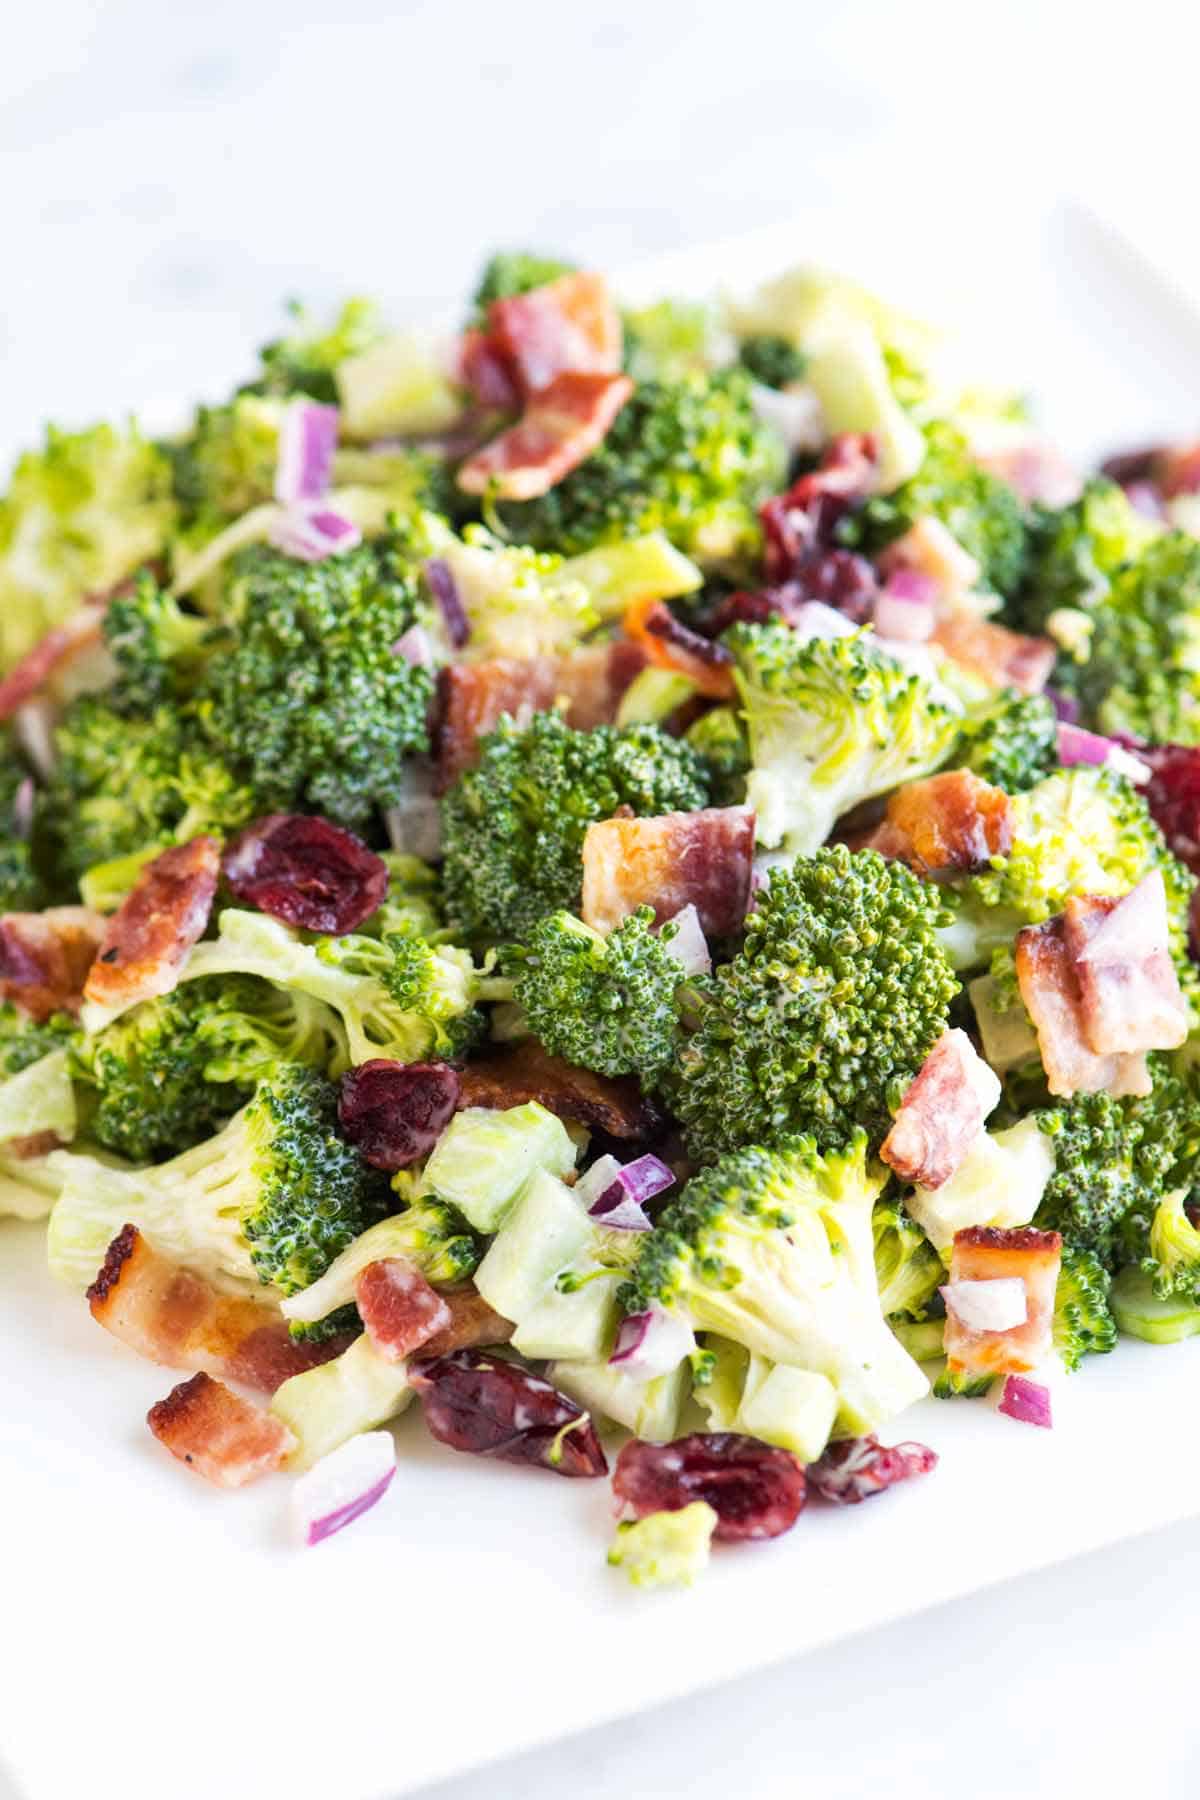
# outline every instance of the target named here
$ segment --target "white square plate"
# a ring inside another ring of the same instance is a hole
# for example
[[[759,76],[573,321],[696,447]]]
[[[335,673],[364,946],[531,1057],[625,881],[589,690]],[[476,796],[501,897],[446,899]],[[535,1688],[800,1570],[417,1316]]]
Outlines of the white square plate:
[[[1200,1372],[1200,1342],[1165,1350],[1129,1342],[1069,1383],[1053,1433],[1024,1429],[980,1407],[922,1403],[893,1435],[925,1439],[943,1455],[938,1474],[864,1508],[812,1508],[781,1542],[718,1554],[704,1584],[684,1595],[637,1595],[603,1565],[610,1527],[607,1487],[457,1456],[428,1440],[415,1416],[399,1426],[400,1472],[384,1505],[314,1553],[292,1550],[284,1537],[285,1478],[230,1497],[192,1479],[153,1443],[142,1419],[172,1383],[171,1373],[134,1360],[44,1273],[40,1230],[9,1223],[0,1228],[4,1626],[0,1634],[0,1752],[31,1800],[105,1792],[130,1800],[287,1794],[293,1800],[385,1800],[445,1776],[1200,1510],[1200,1442],[1185,1429]],[[1200,390],[1200,330],[1189,310],[1079,210],[1020,216],[970,242],[970,208],[941,221],[873,221],[869,257],[846,217],[665,260],[624,286],[685,291],[748,282],[813,252],[940,318],[961,319],[1044,399],[1042,413],[1066,447],[1082,454],[1196,426],[1190,395]]]

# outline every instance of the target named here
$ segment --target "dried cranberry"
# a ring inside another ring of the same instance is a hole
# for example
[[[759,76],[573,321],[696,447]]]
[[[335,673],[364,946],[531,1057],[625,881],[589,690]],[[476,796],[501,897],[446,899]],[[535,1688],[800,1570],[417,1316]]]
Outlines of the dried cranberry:
[[[769,582],[782,583],[792,579],[800,562],[814,550],[828,547],[835,528],[845,514],[865,501],[873,488],[878,450],[871,435],[843,434],[831,442],[818,469],[799,477],[788,491],[765,502],[760,511],[765,537],[765,567]]]
[[[1200,874],[1200,748],[1174,745],[1153,747],[1138,746],[1136,755],[1152,769],[1151,778],[1143,790],[1148,806],[1170,849],[1193,873]]]
[[[776,598],[776,590],[765,589],[754,591],[739,590],[724,596],[710,612],[704,625],[713,637],[718,637],[735,623],[763,624],[778,616],[780,608]]]
[[[541,1466],[568,1477],[597,1477],[607,1473],[607,1461],[589,1416],[550,1384],[514,1363],[479,1350],[464,1350],[413,1366],[411,1380],[421,1396],[426,1423],[435,1438],[457,1450]]]
[[[355,1300],[366,1331],[373,1345],[387,1360],[401,1361],[451,1324],[450,1307],[411,1260],[404,1257],[391,1257],[372,1262],[360,1273],[355,1285]]]
[[[404,1168],[430,1153],[460,1103],[460,1080],[457,1071],[445,1062],[404,1064],[388,1059],[372,1059],[347,1071],[341,1078],[338,1113],[342,1134],[371,1166],[389,1171]]]
[[[1155,483],[1157,466],[1163,447],[1156,445],[1136,450],[1113,454],[1100,463],[1100,473],[1122,487],[1141,482]]]
[[[645,623],[647,632],[667,643],[686,657],[693,657],[710,666],[722,666],[731,664],[733,660],[731,652],[723,646],[712,641],[685,625],[664,605],[660,604],[647,614]]]
[[[792,580],[780,591],[785,616],[798,605],[811,601],[821,602],[839,611],[855,624],[862,624],[871,616],[879,589],[878,576],[872,564],[864,557],[846,549],[824,549],[814,551],[799,561]]]
[[[697,1433],[661,1445],[632,1440],[619,1453],[613,1479],[614,1492],[640,1518],[654,1512],[680,1510],[698,1499],[707,1502],[718,1514],[715,1538],[724,1541],[771,1538],[790,1530],[805,1505],[806,1493],[805,1471],[796,1457],[787,1451],[738,1433]]]
[[[227,884],[237,898],[290,925],[327,934],[351,932],[379,907],[388,889],[387,865],[352,833],[320,817],[276,813],[255,821],[228,844],[221,864]]]
[[[889,1447],[881,1445],[874,1436],[838,1441],[829,1445],[820,1459],[807,1468],[809,1482],[823,1498],[838,1504],[854,1504],[881,1492],[897,1482],[930,1472],[938,1462],[937,1454],[921,1444],[911,1442]]]

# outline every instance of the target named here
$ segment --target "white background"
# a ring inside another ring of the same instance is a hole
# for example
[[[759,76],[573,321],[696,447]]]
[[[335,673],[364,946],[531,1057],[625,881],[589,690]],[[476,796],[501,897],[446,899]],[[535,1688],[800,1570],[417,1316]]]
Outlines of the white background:
[[[904,221],[915,247],[959,230],[978,241],[995,216],[994,288],[1019,309],[1024,283],[1003,220],[1073,194],[1141,229],[1193,289],[1196,40],[1175,6],[956,4],[585,4],[482,0],[435,4],[152,5],[29,5],[6,31],[0,81],[0,447],[33,436],[46,413],[69,422],[195,390],[216,397],[274,323],[278,298],[379,290],[423,311],[464,287],[487,246],[529,242],[611,264],[835,205],[871,233]],[[881,1791],[905,1800],[950,1786],[977,1799],[1146,1792],[1159,1800],[1194,1800],[1199,1775],[1192,1618],[1200,1562],[1200,1527],[1187,1525],[1032,1576],[736,1684],[438,1788],[440,1800],[667,1795],[843,1798]],[[504,1640],[480,1597],[482,1655],[465,1631],[463,1668],[446,1671],[466,1706]],[[1137,436],[1136,387],[1114,370],[1114,437]],[[1167,1459],[1173,1446],[1112,1443],[1113,1461]],[[569,1621],[546,1641],[546,1658],[570,1658]],[[100,1630],[82,1596],[64,1631]],[[106,1762],[103,1792],[119,1793],[119,1760]]]

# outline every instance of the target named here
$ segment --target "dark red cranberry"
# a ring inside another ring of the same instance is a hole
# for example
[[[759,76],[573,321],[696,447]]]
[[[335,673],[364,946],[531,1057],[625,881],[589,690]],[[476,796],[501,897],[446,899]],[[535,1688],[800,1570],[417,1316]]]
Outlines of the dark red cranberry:
[[[541,1466],[567,1477],[598,1477],[607,1473],[607,1460],[589,1416],[551,1384],[514,1363],[480,1350],[464,1350],[413,1366],[411,1379],[421,1398],[426,1422],[434,1438],[460,1451]]]
[[[799,477],[788,491],[765,502],[760,511],[765,541],[765,569],[769,584],[780,584],[792,579],[800,562],[815,550],[829,547],[835,528],[847,512],[861,505],[873,490],[878,453],[874,438],[866,434],[841,434],[828,446],[819,468]]]
[[[371,1166],[391,1171],[407,1167],[429,1153],[457,1109],[461,1092],[458,1072],[445,1062],[405,1064],[387,1059],[372,1059],[349,1070],[341,1078],[338,1113],[342,1134]]]
[[[807,1468],[808,1481],[822,1497],[837,1504],[854,1504],[881,1492],[897,1482],[930,1472],[937,1464],[937,1454],[921,1444],[911,1442],[889,1447],[881,1445],[874,1436],[837,1441],[829,1445],[821,1458]]]
[[[698,1500],[706,1501],[719,1515],[714,1537],[724,1542],[775,1537],[792,1528],[806,1500],[805,1471],[792,1453],[738,1433],[697,1433],[662,1445],[633,1440],[620,1451],[613,1476],[614,1493],[640,1518],[655,1512],[679,1510]]]
[[[854,624],[863,624],[872,616],[879,589],[879,581],[874,567],[866,558],[846,549],[816,550],[798,563],[793,577],[782,590],[784,616],[804,602],[818,601],[842,613]]]
[[[665,605],[659,604],[646,615],[645,628],[649,634],[671,645],[673,649],[710,667],[729,666],[733,660],[731,651],[685,625]]]
[[[1155,483],[1157,466],[1163,447],[1155,445],[1111,455],[1100,464],[1100,473],[1112,481],[1124,487],[1140,482]]]
[[[276,813],[253,822],[227,846],[221,863],[225,880],[236,897],[289,925],[336,936],[353,930],[379,907],[388,889],[387,865],[352,833],[320,817]]]
[[[1152,774],[1143,791],[1152,816],[1162,832],[1171,851],[1195,874],[1200,874],[1200,748],[1175,745],[1138,746],[1137,756],[1151,767]]]

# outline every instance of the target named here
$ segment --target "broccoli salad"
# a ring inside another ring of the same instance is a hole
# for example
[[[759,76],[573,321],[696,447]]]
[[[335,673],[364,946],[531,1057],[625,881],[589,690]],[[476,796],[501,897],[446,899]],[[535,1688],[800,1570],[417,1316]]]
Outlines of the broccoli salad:
[[[408,1439],[388,1427],[410,1405],[441,1445],[611,1485],[621,1518],[608,1560],[637,1586],[690,1583],[718,1544],[789,1532],[808,1503],[853,1504],[934,1469],[933,1451],[895,1436],[915,1402],[987,1400],[998,1431],[1070,1421],[1070,1375],[1126,1334],[1163,1345],[1200,1333],[1200,990],[1193,884],[1200,867],[1200,449],[1157,446],[1078,472],[1039,435],[1020,399],[952,381],[940,337],[843,278],[800,268],[737,300],[622,306],[602,276],[538,254],[495,255],[453,335],[395,330],[358,298],[325,325],[298,312],[247,381],[161,442],[128,425],[49,433],[18,461],[0,506],[0,1214],[45,1224],[49,1269],[109,1333],[178,1376],[147,1422],[184,1471],[229,1489],[284,1470],[295,1536],[314,1545],[383,1499]]]

